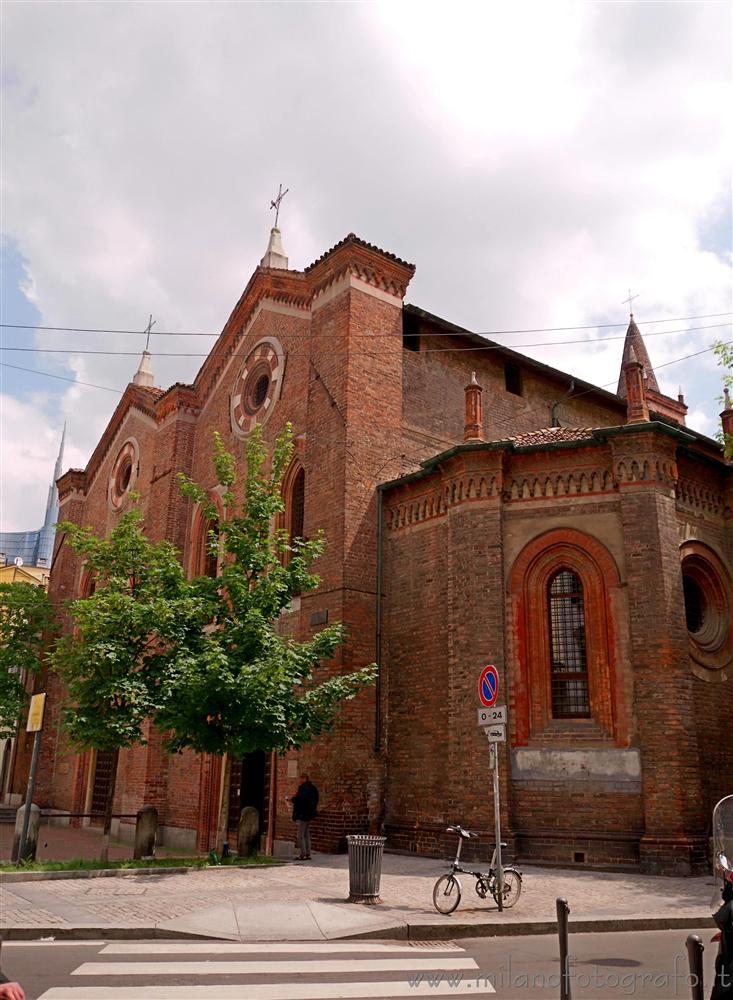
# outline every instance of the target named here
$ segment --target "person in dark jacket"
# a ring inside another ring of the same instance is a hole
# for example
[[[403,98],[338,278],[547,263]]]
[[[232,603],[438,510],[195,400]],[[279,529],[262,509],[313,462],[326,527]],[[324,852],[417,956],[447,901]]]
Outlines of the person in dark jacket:
[[[297,841],[300,852],[298,860],[311,860],[310,824],[317,814],[317,809],[319,798],[319,792],[306,773],[302,778],[297,792],[292,799],[293,812],[292,817],[297,823]]]

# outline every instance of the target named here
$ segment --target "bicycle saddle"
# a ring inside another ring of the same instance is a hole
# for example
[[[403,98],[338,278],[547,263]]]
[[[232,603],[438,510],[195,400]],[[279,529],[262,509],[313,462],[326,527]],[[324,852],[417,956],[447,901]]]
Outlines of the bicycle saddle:
[[[478,834],[473,833],[463,828],[459,825],[454,825],[447,828],[447,832],[456,833],[461,837],[465,839],[473,838],[477,838]]]

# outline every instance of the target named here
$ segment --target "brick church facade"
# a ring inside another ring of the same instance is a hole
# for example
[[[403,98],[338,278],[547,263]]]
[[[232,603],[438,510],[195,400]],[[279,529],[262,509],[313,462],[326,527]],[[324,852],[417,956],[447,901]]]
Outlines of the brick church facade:
[[[204,850],[213,846],[222,796],[229,796],[232,825],[242,804],[257,805],[267,839],[291,840],[294,830],[283,798],[308,771],[321,789],[322,809],[313,829],[316,848],[339,849],[346,833],[383,829],[394,848],[430,854],[443,850],[445,825],[456,820],[492,839],[493,808],[486,739],[476,724],[478,671],[495,663],[509,714],[507,743],[499,745],[504,832],[518,857],[572,864],[641,865],[644,870],[690,872],[703,860],[711,807],[731,790],[733,675],[733,468],[717,443],[685,427],[685,402],[662,395],[633,317],[628,329],[617,394],[599,389],[403,303],[415,267],[350,235],[303,271],[291,270],[275,229],[270,245],[193,383],[156,389],[147,352],[86,467],[59,478],[60,517],[109,531],[136,489],[150,537],[171,539],[190,572],[217,572],[205,548],[207,524],[178,489],[175,473],[182,470],[218,497],[210,459],[214,429],[239,456],[251,428],[260,423],[269,445],[290,420],[297,446],[284,486],[289,531],[327,536],[318,589],[295,599],[281,626],[301,638],[338,619],[348,624],[350,638],[331,668],[344,671],[377,660],[379,683],[344,707],[333,733],[285,760],[257,754],[233,764],[227,788],[221,759],[191,754],[166,756],[158,735],[120,755],[115,812],[129,815],[146,803],[158,808],[165,843]],[[39,803],[69,813],[97,812],[108,776],[105,754],[70,754],[55,726],[61,695],[49,678],[53,714],[44,737]],[[59,538],[50,592],[60,602],[83,594],[88,584],[78,558]],[[733,433],[733,410],[727,408],[722,421]]]

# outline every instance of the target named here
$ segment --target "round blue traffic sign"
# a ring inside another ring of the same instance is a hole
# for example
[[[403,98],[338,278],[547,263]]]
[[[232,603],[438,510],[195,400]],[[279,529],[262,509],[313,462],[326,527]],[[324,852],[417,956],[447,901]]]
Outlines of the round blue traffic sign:
[[[494,665],[490,664],[483,668],[479,678],[478,689],[479,697],[482,704],[486,707],[490,707],[494,705],[498,697],[499,691],[499,681],[497,669]]]

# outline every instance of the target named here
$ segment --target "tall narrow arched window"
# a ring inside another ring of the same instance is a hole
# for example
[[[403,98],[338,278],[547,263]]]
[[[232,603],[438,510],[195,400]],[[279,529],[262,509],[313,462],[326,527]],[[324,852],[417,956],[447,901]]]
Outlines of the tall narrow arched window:
[[[302,538],[304,533],[305,477],[305,471],[300,467],[293,481],[290,499],[290,539],[298,538]]]
[[[219,569],[218,564],[218,550],[219,528],[217,522],[208,521],[204,523],[204,532],[202,540],[203,558],[202,570],[204,575],[214,578],[218,576]]]
[[[568,569],[562,569],[551,577],[548,586],[548,597],[551,646],[551,690],[553,718],[575,718],[590,717],[590,713],[583,589],[580,578]]]

